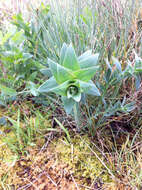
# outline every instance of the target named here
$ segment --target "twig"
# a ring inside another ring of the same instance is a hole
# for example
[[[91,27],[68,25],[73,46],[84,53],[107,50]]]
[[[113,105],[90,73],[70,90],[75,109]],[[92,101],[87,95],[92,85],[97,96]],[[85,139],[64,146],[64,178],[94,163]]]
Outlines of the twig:
[[[94,190],[94,188],[90,187],[84,185],[78,184],[81,188],[82,187],[92,190]]]
[[[39,153],[38,154],[42,153],[47,147],[49,143],[50,143],[53,138],[53,133],[52,131],[49,135],[49,136],[46,143],[43,145]]]
[[[79,190],[79,188],[72,174],[71,175],[72,179],[75,185],[77,190]]]
[[[45,173],[46,177],[57,187],[57,185],[47,173],[46,171]]]

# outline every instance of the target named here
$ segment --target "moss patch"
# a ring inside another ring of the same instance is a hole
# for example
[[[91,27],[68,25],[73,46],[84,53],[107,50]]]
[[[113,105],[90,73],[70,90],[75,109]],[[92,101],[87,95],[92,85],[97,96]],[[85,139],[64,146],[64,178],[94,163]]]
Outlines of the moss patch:
[[[54,152],[55,151],[57,155],[58,161],[61,162],[68,164],[71,169],[72,167],[72,170],[74,174],[77,178],[83,180],[86,184],[86,180],[88,184],[89,183],[93,182],[95,179],[99,178],[104,182],[109,182],[111,181],[110,176],[102,163],[100,162],[89,148],[88,146],[92,147],[92,144],[88,136],[86,135],[85,135],[81,137],[79,135],[72,138],[72,142],[73,143],[69,144],[64,140],[60,138],[60,139],[54,141],[52,146]],[[103,163],[104,162],[105,163],[104,159],[100,153],[94,148],[91,149],[99,156]]]
[[[41,151],[44,144],[44,135],[46,135],[47,140],[49,132],[47,132],[47,128],[51,126],[50,122],[47,115],[38,111],[31,112],[30,104],[23,104],[19,106],[12,106],[7,110],[0,110],[0,117],[8,116],[14,120],[17,121],[18,114],[17,110],[20,110],[20,129],[22,129],[22,132],[20,132],[20,142],[18,141],[17,130],[9,123],[5,126],[1,126],[0,130],[2,131],[0,145],[0,182],[1,188],[8,187],[13,187],[16,189],[30,183],[36,185],[37,188],[41,186],[45,187],[47,186],[54,190],[55,186],[44,174],[48,173],[55,183],[68,189],[76,189],[73,177],[78,185],[79,184],[86,186],[90,186],[93,182],[98,180],[101,181],[101,184],[110,182],[111,180],[110,176],[104,165],[100,162],[89,148],[90,146],[94,152],[98,155],[101,160],[105,163],[105,161],[103,157],[92,145],[90,138],[86,135],[81,136],[72,134],[71,137],[71,143],[68,142],[64,135],[60,136],[59,137],[59,133],[53,132],[55,135],[57,137],[50,141],[47,147],[44,151]],[[21,143],[23,148],[26,155],[21,156],[20,159],[17,159],[17,155],[15,149],[19,147],[18,143]],[[79,189],[85,189],[81,185]],[[59,127],[57,131],[62,131]],[[30,190],[31,189],[35,187],[30,186]],[[38,178],[38,182],[34,180]],[[38,135],[35,134],[38,130]],[[34,146],[31,146],[33,141]],[[58,184],[59,180],[61,182]]]
[[[91,147],[91,143],[89,137],[85,135],[81,137],[77,135],[71,138],[72,143],[70,145],[64,137],[60,138],[55,138],[48,146],[44,151],[45,152],[40,152],[42,148],[35,146],[37,147],[28,147],[29,156],[23,157],[12,166],[7,172],[7,177],[4,183],[15,187],[16,188],[20,187],[30,182],[33,183],[35,179],[40,177],[44,179],[44,185],[50,187],[50,186],[54,189],[53,185],[49,179],[47,179],[47,176],[41,175],[47,172],[54,181],[56,183],[61,180],[59,186],[72,187],[72,189],[76,189],[73,180],[71,176],[73,176],[77,184],[85,186],[90,186],[93,182],[99,178],[103,183],[111,181],[110,176],[107,171],[98,159],[95,157],[86,144],[86,143]],[[35,183],[38,188],[42,184],[42,180],[35,181]],[[104,162],[103,158],[93,147],[93,149],[102,160]],[[84,188],[80,186],[80,189],[86,189]]]

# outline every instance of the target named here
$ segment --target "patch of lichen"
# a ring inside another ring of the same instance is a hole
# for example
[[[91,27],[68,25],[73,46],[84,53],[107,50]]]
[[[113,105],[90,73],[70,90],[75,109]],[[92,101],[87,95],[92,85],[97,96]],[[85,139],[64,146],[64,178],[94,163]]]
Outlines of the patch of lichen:
[[[104,182],[110,182],[111,180],[110,176],[108,172],[105,168],[103,164],[99,161],[90,149],[89,147],[92,147],[92,144],[88,136],[86,135],[85,135],[81,137],[78,135],[71,139],[73,143],[69,144],[67,143],[62,139],[55,140],[53,143],[53,152],[54,150],[57,154],[58,161],[61,162],[68,164],[71,169],[72,167],[72,170],[74,174],[74,176],[82,180],[84,179],[84,182],[88,181],[89,183],[94,181],[95,179],[99,178]],[[104,157],[103,159],[102,155],[94,148],[92,148],[92,149],[100,158],[105,165]]]

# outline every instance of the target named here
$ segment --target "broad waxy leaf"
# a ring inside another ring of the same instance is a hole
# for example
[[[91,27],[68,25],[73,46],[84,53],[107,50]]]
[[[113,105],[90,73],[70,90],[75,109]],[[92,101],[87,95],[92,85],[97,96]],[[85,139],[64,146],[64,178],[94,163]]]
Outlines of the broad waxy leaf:
[[[73,96],[72,95],[72,99],[73,99],[77,102],[79,102],[81,99],[81,92],[77,92],[79,93]]]
[[[71,70],[68,69],[49,59],[48,62],[50,68],[52,73],[55,78],[57,82],[58,83],[60,84],[70,79],[71,79],[71,80],[75,78],[75,77]]]
[[[76,81],[69,81],[71,80],[67,81],[61,84],[56,88],[55,87],[54,92],[58,94],[63,96],[67,96],[67,92],[70,87],[73,86],[77,87],[79,90],[80,91],[79,87],[80,89],[80,85],[79,82],[75,80]]]
[[[98,88],[96,86],[93,82],[93,81],[86,82],[80,81],[79,81],[81,89],[82,89],[84,93],[89,94],[95,96],[100,96],[101,95]]]
[[[88,50],[85,52],[77,58],[79,62],[85,59],[90,56],[91,56],[92,52],[91,50]]]
[[[70,81],[67,81],[59,85],[57,84],[55,79],[53,78],[55,77],[52,77],[49,79],[38,88],[38,91],[41,93],[42,92],[46,93],[51,92],[57,93],[59,95],[63,96],[67,96],[67,90],[71,84]],[[79,83],[75,83],[76,85]]]
[[[38,89],[39,92],[42,93],[46,93],[50,92],[55,88],[58,86],[58,85],[54,77],[51,77],[51,78],[44,82]]]
[[[52,76],[51,70],[48,68],[44,68],[46,69],[41,69],[40,72],[44,75],[50,77]]]
[[[58,94],[62,96],[67,96],[67,88],[68,88],[70,84],[69,85],[69,81],[67,81],[57,86],[56,88],[52,89],[53,92]]]
[[[65,55],[63,63],[63,66],[69,69],[74,71],[80,69],[79,63],[78,62],[77,57],[74,50],[72,46],[70,45],[67,49]]]
[[[63,65],[64,57],[65,59],[65,54],[67,49],[67,45],[64,43],[61,49],[60,58],[60,64]]]
[[[90,85],[91,85],[89,90],[88,91],[87,93],[86,91],[87,94],[95,96],[101,96],[101,94],[99,90],[96,86],[92,81],[90,81]]]
[[[98,66],[94,66],[94,67],[85,68],[77,71],[73,73],[75,74],[73,75],[75,75],[77,79],[87,82],[87,81],[91,80],[91,79],[98,70],[100,68]]]
[[[34,83],[30,81],[29,83],[28,81],[28,87],[30,90],[32,95],[37,96],[39,95],[38,89],[36,87],[35,83]]]
[[[34,56],[32,54],[28,53],[23,53],[23,59],[26,60],[30,59]]]
[[[95,66],[97,65],[99,54],[98,53],[94,55],[86,56],[87,57],[83,56],[85,57],[79,61],[80,67],[82,69]]]
[[[67,114],[71,114],[72,111],[74,106],[75,102],[71,97],[70,99],[68,98],[63,96],[62,99],[64,106],[64,108]]]

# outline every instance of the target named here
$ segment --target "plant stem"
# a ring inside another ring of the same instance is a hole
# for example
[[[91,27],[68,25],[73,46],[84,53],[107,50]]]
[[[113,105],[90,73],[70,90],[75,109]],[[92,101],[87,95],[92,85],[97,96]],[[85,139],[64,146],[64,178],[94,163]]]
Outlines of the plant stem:
[[[79,103],[75,103],[74,106],[73,110],[74,112],[74,117],[76,124],[78,133],[79,131],[80,133],[80,119],[79,115],[80,117],[79,108]]]

